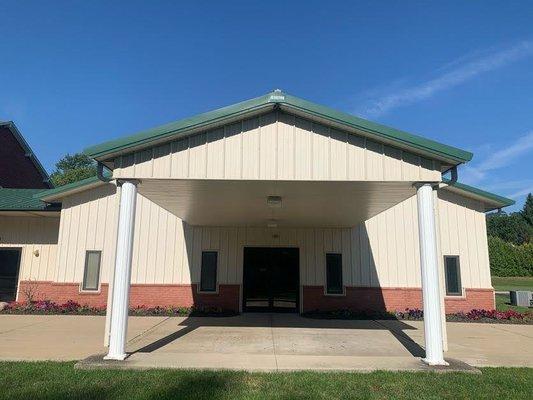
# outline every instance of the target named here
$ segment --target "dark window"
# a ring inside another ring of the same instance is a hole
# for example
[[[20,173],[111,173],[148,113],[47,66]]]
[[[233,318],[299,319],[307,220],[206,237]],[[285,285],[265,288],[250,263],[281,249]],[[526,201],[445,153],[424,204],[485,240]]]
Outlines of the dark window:
[[[100,269],[101,251],[87,251],[86,253],[84,275],[82,287],[83,290],[98,290],[99,286],[99,277]]]
[[[445,270],[446,295],[453,296],[462,295],[461,280],[460,275],[459,256],[444,256]]]
[[[327,289],[326,287],[327,294],[343,294],[342,267],[342,254],[337,254],[327,253],[326,256],[326,273]]]
[[[216,291],[217,271],[217,252],[213,251],[203,251],[202,254],[201,275],[200,290],[202,291],[211,292]]]

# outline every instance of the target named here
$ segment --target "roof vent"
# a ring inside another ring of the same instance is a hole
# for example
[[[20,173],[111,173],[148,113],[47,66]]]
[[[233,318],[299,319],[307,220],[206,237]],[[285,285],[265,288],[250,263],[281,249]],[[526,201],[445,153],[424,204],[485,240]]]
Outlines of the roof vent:
[[[272,92],[274,93],[270,95],[269,101],[284,101],[285,99],[285,97],[281,89],[276,89]]]

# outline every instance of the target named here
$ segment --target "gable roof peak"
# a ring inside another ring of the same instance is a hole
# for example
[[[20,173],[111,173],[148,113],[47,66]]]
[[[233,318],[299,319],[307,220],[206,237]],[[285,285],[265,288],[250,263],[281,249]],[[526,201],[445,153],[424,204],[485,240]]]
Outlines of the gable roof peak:
[[[85,149],[87,155],[100,161],[105,161],[119,154],[132,151],[181,136],[193,134],[203,129],[210,129],[216,126],[278,108],[283,111],[311,119],[315,121],[369,137],[378,141],[411,151],[429,158],[435,158],[450,166],[457,165],[468,161],[474,156],[470,152],[429,139],[370,121],[285,93],[278,88],[265,95],[191,117],[129,136],[113,140]]]

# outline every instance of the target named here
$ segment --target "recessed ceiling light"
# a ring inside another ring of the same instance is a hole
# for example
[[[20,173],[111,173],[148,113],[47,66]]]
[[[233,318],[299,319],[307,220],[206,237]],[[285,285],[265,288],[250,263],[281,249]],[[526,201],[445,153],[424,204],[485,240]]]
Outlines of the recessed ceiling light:
[[[267,199],[267,203],[268,207],[273,208],[281,208],[282,203],[282,199],[281,196],[268,196]]]

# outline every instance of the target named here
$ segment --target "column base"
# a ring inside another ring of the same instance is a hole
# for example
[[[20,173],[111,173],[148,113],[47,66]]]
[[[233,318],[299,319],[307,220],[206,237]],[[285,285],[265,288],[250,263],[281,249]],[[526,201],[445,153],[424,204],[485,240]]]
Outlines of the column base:
[[[420,359],[426,364],[430,366],[449,366],[449,363],[443,360],[429,360],[425,358]]]
[[[126,359],[127,358],[127,354],[123,353],[125,354],[111,355],[109,354],[103,357],[104,360],[113,360],[122,361]]]

